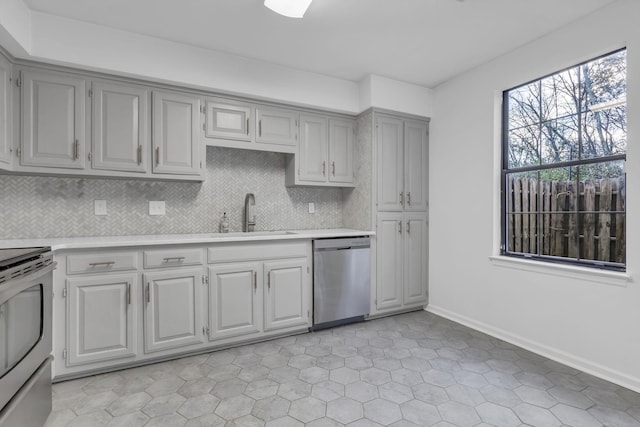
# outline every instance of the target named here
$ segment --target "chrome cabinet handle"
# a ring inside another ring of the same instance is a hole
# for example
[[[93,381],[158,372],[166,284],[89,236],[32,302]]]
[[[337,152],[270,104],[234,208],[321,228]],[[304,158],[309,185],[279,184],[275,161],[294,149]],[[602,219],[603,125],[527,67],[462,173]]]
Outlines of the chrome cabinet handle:
[[[151,302],[150,287],[150,283],[147,283],[146,294],[146,302],[149,303]]]
[[[322,172],[323,176],[326,176],[326,161],[323,161],[322,168]]]
[[[402,224],[401,220],[398,224],[398,233],[401,234],[402,234]]]
[[[410,207],[411,203],[411,194],[409,191],[407,194],[407,203]]]
[[[399,193],[400,197],[400,204],[404,204],[404,192],[401,192]]]
[[[259,120],[259,135],[261,138],[262,134],[262,120]]]
[[[249,118],[247,118],[246,121],[246,133],[248,136],[250,132],[249,127]]]
[[[268,273],[268,290],[270,290],[271,274],[270,270]]]
[[[127,301],[128,305],[131,305],[131,284],[129,283],[127,283]]]
[[[166,257],[163,259],[163,263],[167,263],[172,261],[181,262],[186,258],[183,256],[179,256],[177,257]]]
[[[160,162],[160,146],[156,147],[156,167],[159,166]]]
[[[142,162],[142,145],[139,145],[137,149],[137,163],[139,166]]]
[[[257,291],[257,272],[254,271],[253,275],[253,279],[254,291]]]
[[[94,267],[100,266],[103,265],[106,267],[109,267],[116,263],[115,261],[104,261],[102,262],[97,262],[89,263],[89,266]]]
[[[332,176],[336,177],[335,176],[335,161],[332,161]]]
[[[410,234],[410,221],[407,221],[406,226],[406,233],[409,234]]]
[[[77,139],[75,139],[73,146],[73,160],[78,160],[79,158],[79,140]]]

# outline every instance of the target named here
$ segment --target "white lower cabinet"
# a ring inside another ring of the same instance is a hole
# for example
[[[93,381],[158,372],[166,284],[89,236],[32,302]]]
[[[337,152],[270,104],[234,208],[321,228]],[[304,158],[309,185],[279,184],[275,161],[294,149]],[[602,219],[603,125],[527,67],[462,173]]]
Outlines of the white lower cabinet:
[[[138,274],[108,274],[67,279],[67,339],[68,357],[67,362],[70,366],[114,359],[129,358],[136,355],[137,337],[137,296],[139,289]]]
[[[201,310],[202,298],[202,269],[186,269],[163,272],[144,273],[145,290],[144,319],[145,353],[203,343],[202,330],[203,326]]]
[[[380,310],[408,308],[426,304],[427,300],[428,260],[428,233],[426,215],[419,213],[379,213],[377,217],[376,260],[377,269],[376,282],[376,309]]]
[[[208,304],[209,331],[208,336],[209,340],[213,340],[256,333],[261,330],[260,313],[260,303],[261,291],[257,284],[262,281],[262,276],[259,263],[248,262],[250,263],[225,264],[209,267]]]
[[[309,320],[308,296],[306,292],[309,288],[305,279],[308,275],[306,259],[295,259],[291,260],[268,262],[264,263],[264,272],[266,279],[266,287],[264,299],[265,319],[265,331],[307,324]]]
[[[59,267],[54,273],[53,328],[54,379],[59,380],[111,370],[249,341],[307,330],[311,325],[309,314],[311,303],[311,241],[222,243],[205,246],[184,244],[138,247],[57,251],[53,256]]]

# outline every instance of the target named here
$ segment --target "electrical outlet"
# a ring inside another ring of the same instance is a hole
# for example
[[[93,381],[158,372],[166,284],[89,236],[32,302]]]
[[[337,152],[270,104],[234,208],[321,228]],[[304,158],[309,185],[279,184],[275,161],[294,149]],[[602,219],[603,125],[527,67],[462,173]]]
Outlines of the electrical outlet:
[[[97,216],[102,216],[107,215],[107,201],[105,200],[94,200],[94,214]]]
[[[308,204],[308,210],[309,214],[314,214],[315,212],[315,204],[312,202]]]
[[[149,201],[149,215],[165,215],[166,211],[165,205],[165,201]]]

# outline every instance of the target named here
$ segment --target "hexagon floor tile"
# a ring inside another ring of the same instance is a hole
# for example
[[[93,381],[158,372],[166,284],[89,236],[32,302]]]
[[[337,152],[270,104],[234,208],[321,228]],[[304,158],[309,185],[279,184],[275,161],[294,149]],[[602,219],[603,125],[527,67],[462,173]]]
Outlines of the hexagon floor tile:
[[[355,324],[155,364],[122,371],[58,383],[53,385],[53,411],[44,427],[73,426],[344,426],[497,426],[640,427],[640,394],[607,382],[427,312],[418,311]]]

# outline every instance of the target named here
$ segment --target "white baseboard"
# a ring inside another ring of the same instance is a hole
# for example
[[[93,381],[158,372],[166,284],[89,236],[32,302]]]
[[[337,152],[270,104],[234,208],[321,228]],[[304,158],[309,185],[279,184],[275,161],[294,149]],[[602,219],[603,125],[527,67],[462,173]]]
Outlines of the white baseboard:
[[[543,356],[555,361],[566,365],[629,389],[640,393],[640,379],[626,375],[620,372],[592,362],[575,355],[567,353],[558,349],[530,340],[526,338],[475,320],[440,307],[429,304],[424,310],[429,312],[469,327]]]

